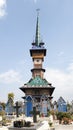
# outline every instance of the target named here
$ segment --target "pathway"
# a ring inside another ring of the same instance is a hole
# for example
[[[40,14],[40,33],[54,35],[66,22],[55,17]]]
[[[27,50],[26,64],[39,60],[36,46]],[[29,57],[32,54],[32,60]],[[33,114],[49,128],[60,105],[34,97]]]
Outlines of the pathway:
[[[55,130],[73,130],[73,125],[55,125]]]

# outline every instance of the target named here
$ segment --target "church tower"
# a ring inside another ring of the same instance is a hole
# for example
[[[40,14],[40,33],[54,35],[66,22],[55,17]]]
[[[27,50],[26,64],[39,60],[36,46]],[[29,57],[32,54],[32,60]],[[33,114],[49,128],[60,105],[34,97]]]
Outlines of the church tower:
[[[44,47],[44,43],[40,40],[40,36],[39,23],[39,15],[38,13],[37,18],[36,31],[35,42],[32,43],[32,49],[30,49],[30,54],[33,60],[33,63],[34,67],[35,68],[31,69],[33,79],[34,78],[37,76],[40,76],[43,80],[45,69],[42,68],[42,65],[44,60],[44,56],[46,56],[46,49]]]
[[[33,68],[31,70],[32,74],[32,78],[25,84],[20,88],[25,94],[26,95],[22,98],[25,100],[25,112],[26,116],[31,116],[30,113],[31,110],[32,112],[34,105],[35,105],[38,111],[39,109],[40,113],[44,115],[45,116],[47,116],[47,110],[50,110],[51,108],[51,99],[53,98],[52,95],[53,92],[55,88],[52,85],[52,84],[47,81],[44,77],[45,68],[44,70],[43,67],[44,58],[46,55],[46,51],[45,46],[44,48],[45,43],[41,41],[40,36],[39,20],[39,13],[38,11],[37,18],[36,29],[35,40],[32,44],[32,48],[30,50],[30,55],[32,58],[33,64]]]

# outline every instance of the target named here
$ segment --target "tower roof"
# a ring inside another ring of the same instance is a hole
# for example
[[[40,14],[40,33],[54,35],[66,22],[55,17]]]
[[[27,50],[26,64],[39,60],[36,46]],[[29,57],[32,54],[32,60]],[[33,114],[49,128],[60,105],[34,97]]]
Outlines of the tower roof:
[[[30,54],[32,57],[33,53],[38,53],[36,54],[40,53],[43,53],[45,57],[46,55],[46,50],[44,46],[44,42],[42,40],[41,42],[40,33],[39,19],[39,9],[37,9],[37,16],[36,29],[35,41],[33,41],[32,45],[32,49],[30,49]]]
[[[32,88],[33,91],[37,89],[39,89],[41,92],[41,89],[45,90],[44,89],[48,91],[49,91],[50,96],[51,96],[55,88],[53,87],[51,83],[49,83],[46,79],[42,79],[40,76],[36,76],[34,79],[30,79],[26,84],[23,84],[25,85],[20,88],[23,92],[26,92],[26,90],[31,90]]]
[[[45,79],[43,79],[39,76],[34,77],[36,78],[31,78],[26,84],[25,83],[23,87],[26,88],[33,88],[35,87],[38,88],[36,87],[41,88],[55,88],[50,84],[52,83],[50,83]]]
[[[40,31],[39,18],[39,9],[37,9],[37,17],[36,28],[35,41],[32,43],[33,47],[34,48],[39,49],[40,48],[44,48],[43,44],[44,46],[44,42],[41,41],[40,36]]]
[[[39,20],[39,9],[37,9],[37,19],[36,28],[36,32],[35,41],[35,45],[38,46],[40,45],[40,33]]]

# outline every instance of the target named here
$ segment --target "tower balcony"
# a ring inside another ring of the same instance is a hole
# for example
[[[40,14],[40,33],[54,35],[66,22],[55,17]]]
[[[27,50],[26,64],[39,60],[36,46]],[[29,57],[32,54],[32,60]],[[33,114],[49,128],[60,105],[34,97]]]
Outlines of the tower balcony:
[[[36,56],[34,55],[39,56],[37,55],[41,56],[41,53],[43,57],[46,56],[46,49],[44,48],[36,47],[32,47],[34,48],[30,49],[30,55],[32,56]]]
[[[35,68],[31,69],[31,72],[36,71],[41,71],[45,72],[45,69],[39,68]]]

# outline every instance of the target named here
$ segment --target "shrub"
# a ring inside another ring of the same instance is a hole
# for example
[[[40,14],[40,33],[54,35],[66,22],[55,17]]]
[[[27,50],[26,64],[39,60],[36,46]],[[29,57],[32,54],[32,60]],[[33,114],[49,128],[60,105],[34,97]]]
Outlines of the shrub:
[[[51,122],[49,122],[49,126],[52,127],[53,123]]]
[[[63,124],[69,124],[69,119],[66,117],[64,117],[63,120]]]
[[[63,119],[67,119],[66,120],[67,123],[69,119],[70,121],[71,117],[70,113],[64,112],[59,112],[56,114],[57,116],[58,121],[59,119],[59,123],[61,123]]]
[[[14,121],[13,126],[16,127],[24,127],[24,121],[23,120],[19,121],[21,120],[18,121]]]
[[[28,122],[25,122],[25,127],[30,127],[31,126],[31,122],[30,121],[26,121]]]
[[[29,121],[26,122],[25,120],[20,120],[18,121],[14,121],[13,124],[14,127],[20,127],[18,128],[25,127],[30,127],[31,126],[31,122]]]

